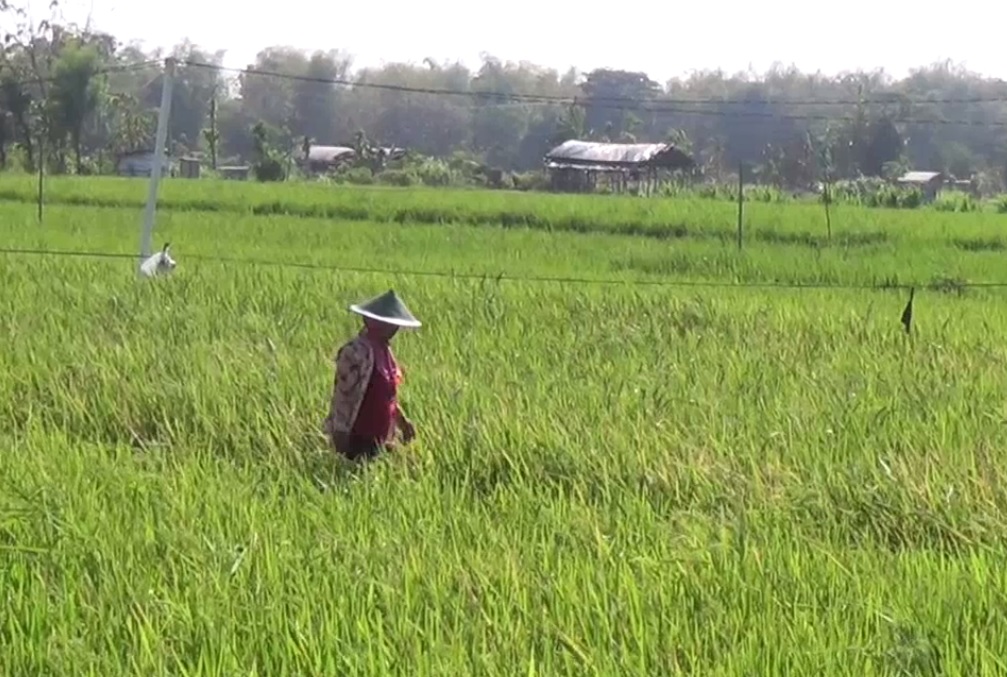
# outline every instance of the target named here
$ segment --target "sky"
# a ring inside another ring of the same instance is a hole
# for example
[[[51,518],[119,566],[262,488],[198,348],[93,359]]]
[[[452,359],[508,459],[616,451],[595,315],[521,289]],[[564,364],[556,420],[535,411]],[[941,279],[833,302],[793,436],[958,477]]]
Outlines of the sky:
[[[599,66],[643,71],[659,82],[705,70],[764,72],[775,63],[828,74],[858,69],[881,70],[900,78],[912,68],[948,59],[982,75],[1007,79],[1007,61],[1002,48],[1002,27],[1007,16],[1007,3],[992,0],[986,5],[965,2],[959,14],[949,7],[905,0],[852,0],[826,5],[788,0],[676,3],[656,0],[627,7],[636,11],[614,12],[611,4],[598,3],[598,14],[584,11],[593,3],[533,0],[510,0],[482,5],[463,0],[385,0],[379,4],[290,0],[275,4],[230,0],[174,0],[158,3],[141,0],[61,0],[64,19],[82,23],[90,16],[92,26],[124,41],[137,40],[147,48],[170,47],[186,38],[211,51],[226,49],[225,67],[242,68],[252,63],[258,50],[268,46],[291,46],[311,51],[337,48],[353,54],[355,68],[391,62],[455,61],[478,67],[483,53],[514,61],[524,60],[564,71],[572,66],[583,72]],[[48,0],[22,0],[39,19],[47,14]],[[816,19],[816,8],[823,7],[827,19]]]

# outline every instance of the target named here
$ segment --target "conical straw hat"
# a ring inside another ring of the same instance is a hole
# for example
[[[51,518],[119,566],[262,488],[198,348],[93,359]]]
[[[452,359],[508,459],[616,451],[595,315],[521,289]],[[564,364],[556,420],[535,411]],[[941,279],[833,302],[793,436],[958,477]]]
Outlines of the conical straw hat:
[[[392,289],[385,293],[365,302],[349,306],[350,311],[359,315],[396,326],[408,328],[419,328],[421,324],[398,297]]]

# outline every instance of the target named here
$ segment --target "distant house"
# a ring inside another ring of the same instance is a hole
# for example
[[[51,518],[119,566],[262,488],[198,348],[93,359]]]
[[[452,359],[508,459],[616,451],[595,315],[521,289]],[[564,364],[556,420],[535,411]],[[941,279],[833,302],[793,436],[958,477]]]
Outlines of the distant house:
[[[122,154],[117,158],[117,173],[121,176],[144,176],[149,177],[154,166],[154,150],[138,150]],[[172,176],[172,162],[170,156],[166,154],[162,166],[162,176]]]
[[[599,177],[605,177],[615,190],[620,192],[628,187],[630,182],[634,182],[648,194],[658,185],[659,172],[691,169],[696,166],[693,158],[672,144],[661,143],[647,144],[617,144],[569,140],[549,151],[544,158],[544,164],[550,178],[550,183],[553,190],[569,192],[582,192],[595,190]]]
[[[311,145],[306,156],[301,160],[308,171],[314,173],[322,173],[338,167],[343,164],[352,162],[356,155],[354,148],[343,146],[333,146]]]
[[[355,162],[357,154],[354,148],[347,146],[333,146],[311,145],[306,156],[302,156],[301,163],[303,168],[310,173],[324,173]],[[386,161],[401,159],[407,152],[404,148],[390,147],[378,147],[371,150],[378,155],[377,166],[382,167]]]
[[[250,167],[246,165],[238,165],[236,166],[220,166],[217,171],[222,178],[228,180],[235,180],[244,181],[248,180],[250,172]]]
[[[946,178],[943,187],[949,190],[959,191],[968,194],[977,199],[979,199],[981,195],[979,183],[974,175],[971,179],[956,179],[953,177]]]
[[[179,175],[183,178],[187,178],[196,179],[200,178],[201,172],[201,162],[200,158],[190,157],[179,158]]]
[[[919,189],[924,194],[924,199],[928,202],[933,201],[937,196],[944,183],[945,179],[944,174],[940,172],[920,171],[910,171],[898,178],[895,182],[900,186]]]

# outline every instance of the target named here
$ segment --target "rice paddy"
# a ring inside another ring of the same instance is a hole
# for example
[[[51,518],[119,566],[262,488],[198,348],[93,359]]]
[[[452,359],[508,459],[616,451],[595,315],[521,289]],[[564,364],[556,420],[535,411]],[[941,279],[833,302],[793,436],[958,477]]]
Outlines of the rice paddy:
[[[0,538],[0,672],[13,675],[294,674],[511,675],[656,674],[989,675],[1007,673],[1005,427],[1007,290],[968,284],[1004,281],[1002,215],[835,208],[830,241],[820,205],[746,204],[744,247],[734,244],[735,208],[730,202],[172,181],[164,181],[154,243],[169,241],[180,268],[169,279],[137,280],[134,259],[0,253],[0,324],[8,340],[0,359]],[[331,390],[333,352],[358,329],[346,305],[394,287],[425,326],[394,340],[406,377],[402,399],[420,434],[414,446],[362,470],[333,459],[319,433]],[[43,224],[37,223],[31,178],[0,178],[0,248],[137,254],[145,181],[51,179]],[[912,335],[898,323],[911,286],[916,286]]]

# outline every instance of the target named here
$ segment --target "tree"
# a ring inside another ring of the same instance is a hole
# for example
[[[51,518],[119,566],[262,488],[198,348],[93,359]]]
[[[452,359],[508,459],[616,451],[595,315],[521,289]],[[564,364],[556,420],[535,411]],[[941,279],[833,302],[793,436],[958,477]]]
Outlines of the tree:
[[[502,170],[539,169],[545,152],[567,138],[649,143],[666,138],[669,130],[680,130],[710,177],[733,172],[739,161],[763,163],[768,178],[782,187],[803,187],[820,173],[820,118],[831,122],[830,167],[835,179],[882,174],[899,165],[980,174],[1007,183],[1007,160],[1001,124],[1007,117],[1007,83],[985,78],[949,62],[926,65],[897,81],[875,70],[831,75],[774,67],[763,73],[700,72],[660,85],[641,72],[597,68],[583,76],[574,69],[564,72],[486,55],[474,72],[458,63],[389,64],[379,68],[353,70],[351,56],[339,50],[307,52],[290,47],[266,47],[233,83],[216,68],[223,54],[185,41],[169,51],[177,58],[210,66],[178,64],[169,131],[170,146],[177,152],[206,150],[210,162],[263,163],[262,138],[249,131],[261,121],[271,157],[284,166],[305,136],[320,144],[350,145],[359,130],[378,147],[393,145],[445,160],[456,157]],[[32,170],[43,160],[51,170],[107,166],[101,155],[151,146],[163,80],[163,66],[143,63],[164,55],[58,21],[55,8],[42,20],[28,16],[26,0],[0,1],[3,44],[0,53],[0,164]],[[909,119],[944,120],[952,124],[910,126]],[[112,65],[131,68],[94,76]],[[814,154],[804,143],[809,133],[816,141]],[[376,151],[373,167],[384,167]]]
[[[30,115],[33,99],[20,76],[23,71],[16,68],[11,68],[8,61],[4,70],[0,71],[0,111],[5,119],[10,122],[10,141],[18,140],[26,152],[27,168],[33,172],[35,165],[35,147],[32,124]],[[8,141],[6,135],[4,139],[4,154],[6,158],[6,145]]]
[[[526,88],[523,93],[530,93],[536,84],[527,71],[519,64],[504,63],[492,56],[484,55],[482,65],[471,81],[471,88],[474,93],[486,93],[486,98],[475,97],[472,110],[472,149],[484,157],[486,162],[493,166],[513,166],[519,162],[520,146],[514,143],[507,143],[507,139],[520,139],[527,133],[530,120],[528,105],[501,97],[515,94],[519,85]]]
[[[282,181],[286,178],[283,164],[280,160],[274,146],[275,142],[271,138],[276,136],[276,130],[271,130],[261,121],[252,126],[251,133],[255,150],[255,162],[252,169],[256,179],[262,182],[271,182]]]
[[[863,150],[863,157],[861,161],[861,166],[864,174],[870,176],[883,176],[886,164],[899,161],[903,153],[903,140],[901,135],[890,118],[884,116],[874,120],[868,125],[867,134],[868,139]]]
[[[103,95],[102,82],[96,76],[100,65],[98,51],[92,47],[74,43],[61,50],[54,64],[50,104],[50,119],[55,138],[69,137],[73,149],[76,173],[84,174],[82,140],[84,127],[89,117],[97,110]]]
[[[0,106],[0,171],[7,169],[7,147],[11,137],[10,114]]]
[[[587,128],[586,117],[584,108],[571,104],[557,120],[555,132],[550,140],[551,144],[559,145],[569,140],[579,139],[584,141],[589,135]]]
[[[156,128],[156,116],[154,112],[143,108],[135,95],[118,93],[110,95],[106,101],[106,119],[109,127],[105,131],[110,149],[117,154],[128,152],[143,148],[153,147]]]
[[[37,100],[44,100],[47,94],[47,85],[45,79],[48,74],[54,46],[61,31],[50,20],[44,20],[36,24],[26,7],[15,5],[5,0],[0,6],[0,16],[5,17],[8,27],[3,36],[3,47],[0,51],[0,86],[4,107],[13,120],[15,138],[26,153],[28,169],[33,171],[36,163],[45,159],[36,158],[35,126],[31,111],[39,109],[34,105]],[[54,1],[48,7],[53,14],[59,5]]]
[[[339,125],[339,116],[335,114],[339,110],[340,94],[344,88],[326,81],[347,79],[351,61],[347,56],[337,51],[315,52],[303,66],[303,71],[294,74],[305,76],[306,80],[292,82],[291,103],[292,108],[290,125],[293,133],[300,136],[306,135],[319,140],[323,144],[332,142],[348,131]]]
[[[587,74],[581,88],[586,101],[586,125],[589,130],[607,129],[607,135],[611,137],[630,132],[639,120],[633,113],[632,107],[640,107],[655,100],[661,92],[660,85],[649,78],[645,73],[606,69],[597,69]]]
[[[296,81],[260,73],[275,73],[280,75],[301,76],[307,74],[307,60],[303,53],[288,47],[269,47],[259,52],[255,60],[239,78],[239,87],[242,112],[252,118],[276,129],[294,126],[297,117],[294,98],[296,86]]]
[[[225,88],[220,71],[200,66],[185,65],[185,61],[219,67],[224,55],[223,51],[210,53],[186,40],[172,50],[172,54],[179,62],[175,73],[169,129],[169,140],[177,142],[190,151],[194,151],[200,146],[210,109],[210,104],[217,92]],[[157,77],[155,86],[149,89],[147,104],[154,108],[159,108],[162,79]]]
[[[203,136],[210,153],[212,170],[216,170],[218,166],[218,153],[220,137],[217,121],[217,98],[215,90],[210,101],[209,126],[203,130]]]

